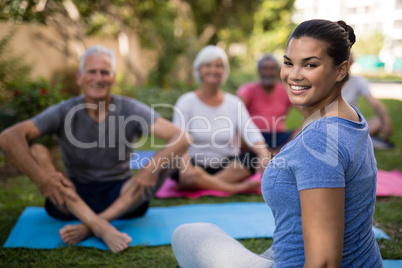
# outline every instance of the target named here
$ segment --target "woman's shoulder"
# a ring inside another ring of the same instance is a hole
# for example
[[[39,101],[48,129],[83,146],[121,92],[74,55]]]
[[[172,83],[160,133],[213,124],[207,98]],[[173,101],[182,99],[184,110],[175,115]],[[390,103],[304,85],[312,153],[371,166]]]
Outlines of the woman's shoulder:
[[[67,113],[75,107],[75,108],[79,108],[78,104],[79,105],[84,105],[85,101],[85,98],[83,94],[76,96],[74,96],[62,101],[54,106],[57,107],[66,113]]]
[[[298,134],[290,143],[294,150],[304,150],[311,147],[316,148],[316,149],[322,146],[326,147],[326,143],[329,142],[333,145],[333,140],[338,138],[338,133],[335,133],[335,129],[332,126],[333,123],[332,120],[326,120],[331,118],[324,118],[326,119],[321,118],[312,122],[305,126],[303,128]]]
[[[180,104],[187,103],[194,101],[197,97],[194,91],[191,91],[183,94],[177,99],[176,104],[176,105]]]
[[[224,94],[225,101],[232,102],[242,102],[240,98],[237,96],[225,91]]]
[[[178,99],[189,99],[196,98],[196,95],[194,91],[191,91],[187,92],[183,94],[181,96],[180,95]]]
[[[324,117],[312,122],[303,128],[301,132],[292,140],[293,149],[298,150],[306,150],[311,153],[311,150],[318,151],[322,153],[334,151],[349,155],[349,152],[354,150],[358,143],[362,141],[367,133],[361,128],[360,123],[337,117]]]

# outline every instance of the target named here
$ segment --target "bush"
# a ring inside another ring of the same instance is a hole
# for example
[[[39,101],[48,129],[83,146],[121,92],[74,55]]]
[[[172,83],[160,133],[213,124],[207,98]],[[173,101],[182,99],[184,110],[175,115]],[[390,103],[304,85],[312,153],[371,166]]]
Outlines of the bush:
[[[40,79],[35,81],[24,81],[20,83],[15,83],[11,89],[13,96],[11,100],[8,105],[7,110],[11,111],[15,115],[17,122],[22,121],[28,119],[41,112],[45,109],[51,105],[55,104],[68,97],[67,93],[61,91],[61,83],[59,82],[55,83],[53,86],[49,85],[45,79]]]
[[[16,55],[13,51],[11,44],[12,39],[16,32],[16,30],[12,30],[5,36],[0,40],[0,107],[4,107],[12,98],[12,92],[9,91],[10,86],[15,83],[19,81],[28,81],[31,71],[31,66],[27,64],[23,55]]]
[[[161,116],[168,120],[172,120],[173,116],[173,108],[178,98],[188,90],[184,89],[176,89],[164,90],[160,88],[143,88],[136,91],[136,96],[139,101],[143,102],[148,105],[155,109]]]
[[[68,95],[73,96],[77,96],[81,94],[81,88],[77,85],[76,81],[76,77],[77,71],[79,67],[78,64],[72,64],[65,66],[55,69],[52,73],[51,83],[54,84],[58,82],[60,80],[63,86],[63,90],[62,91],[67,93]]]

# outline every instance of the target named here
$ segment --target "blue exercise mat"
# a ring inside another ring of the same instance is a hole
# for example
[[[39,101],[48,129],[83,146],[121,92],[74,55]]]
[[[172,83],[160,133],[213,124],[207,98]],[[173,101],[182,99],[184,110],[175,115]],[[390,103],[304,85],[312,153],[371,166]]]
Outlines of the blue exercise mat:
[[[402,260],[383,260],[383,268],[402,268]]]
[[[265,203],[261,202],[254,203],[250,202],[242,202],[240,203],[204,204],[187,205],[170,207],[151,207],[144,217],[128,220],[116,220],[111,223],[119,230],[126,233],[131,236],[133,240],[130,246],[140,245],[153,246],[170,244],[171,236],[176,227],[184,223],[203,222],[209,222],[215,224],[224,230],[231,236],[238,239],[247,238],[253,238],[272,237],[274,229],[274,221],[272,213],[270,209]],[[58,234],[59,229],[68,224],[75,224],[79,222],[71,221],[67,222],[54,219],[48,216],[43,207],[28,207],[23,212],[9,236],[3,247],[22,247],[27,248],[50,249],[65,246]],[[80,246],[91,247],[106,250],[106,246],[102,241],[95,237],[91,237],[79,243]],[[388,238],[384,232],[377,228],[373,228],[375,233],[376,238]]]
[[[132,169],[136,169],[136,170],[140,169],[145,166],[154,155],[156,152],[153,150],[139,150],[137,151],[133,151],[135,152],[131,155],[130,168]]]
[[[266,204],[262,203],[235,203],[213,204],[202,204],[167,207],[151,207],[143,217],[129,220],[116,220],[111,223],[119,230],[126,233],[131,236],[133,240],[130,246],[140,245],[153,246],[170,244],[171,236],[176,227],[184,223],[203,222],[208,222],[213,223],[220,227],[230,235],[236,238],[272,237],[274,229],[274,222],[272,212]],[[4,247],[18,247],[47,249],[56,248],[65,245],[60,238],[58,234],[59,229],[68,224],[75,224],[79,221],[61,221],[51,218],[42,207],[27,207],[23,212],[9,236]],[[92,237],[78,244],[79,246],[94,247],[100,249],[107,249],[106,245],[96,237]]]

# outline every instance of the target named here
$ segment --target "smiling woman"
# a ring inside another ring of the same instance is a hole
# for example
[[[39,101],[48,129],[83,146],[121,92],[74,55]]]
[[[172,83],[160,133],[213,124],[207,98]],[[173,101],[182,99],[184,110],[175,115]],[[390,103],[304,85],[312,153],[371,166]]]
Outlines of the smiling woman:
[[[326,53],[325,42],[308,37],[302,37],[299,39],[293,39],[289,42],[281,72],[281,77],[290,99],[293,104],[302,106],[306,118],[317,110],[321,109],[335,100],[341,97],[340,92],[343,86],[339,82],[343,80],[348,72],[349,63],[345,60],[341,65],[335,66],[331,57]]]
[[[173,178],[178,181],[180,189],[212,189],[236,193],[244,191],[259,191],[261,182],[255,181],[244,181],[256,171],[263,169],[270,158],[263,137],[252,122],[244,105],[239,98],[220,89],[221,85],[226,81],[229,73],[229,64],[227,56],[222,48],[215,46],[207,46],[199,52],[193,64],[193,72],[196,79],[199,83],[199,87],[194,91],[186,93],[177,100],[173,121],[180,128],[189,132],[193,139],[191,146],[188,151],[181,166]],[[240,139],[244,140],[251,149],[246,152],[240,152]]]
[[[262,177],[262,193],[275,218],[274,241],[272,247],[260,256],[252,253],[216,226],[202,223],[183,225],[177,228],[172,237],[172,248],[181,267],[356,267],[382,267],[381,255],[372,230],[376,188],[376,162],[366,120],[357,109],[348,105],[343,99],[341,93],[342,85],[348,78],[350,48],[355,40],[353,29],[342,21],[310,20],[299,25],[291,35],[284,59],[281,76],[290,100],[294,104],[301,106],[304,116],[304,128],[295,138],[284,146],[268,165]]]
[[[293,104],[302,106],[305,118],[309,117],[314,112],[321,109],[330,103],[337,101],[345,105],[340,94],[343,84],[348,80],[348,71],[350,66],[348,59],[349,51],[355,40],[353,29],[351,39],[344,43],[337,41],[334,34],[336,34],[335,30],[328,27],[323,31],[329,31],[331,35],[326,35],[321,32],[315,32],[308,34],[308,26],[307,22],[304,27],[293,33],[288,43],[288,47],[284,56],[284,63],[281,72],[281,78],[288,93],[290,99]],[[350,108],[349,110],[353,116],[355,114]],[[344,38],[348,37],[345,30]],[[357,120],[355,115],[352,119]]]
[[[334,22],[323,20],[310,20],[299,25],[291,36],[284,57],[284,62],[281,72],[281,77],[291,102],[302,107],[305,121],[303,131],[276,156],[287,160],[286,168],[280,167],[272,161],[264,174],[262,185],[264,198],[273,211],[274,215],[277,220],[273,247],[275,262],[278,266],[285,267],[292,265],[310,267],[320,266],[331,267],[381,267],[381,258],[378,245],[371,230],[375,199],[376,163],[366,121],[357,109],[348,105],[341,95],[342,86],[348,79],[350,49],[355,40],[353,29],[342,21]],[[284,198],[295,201],[291,203],[278,202]]]

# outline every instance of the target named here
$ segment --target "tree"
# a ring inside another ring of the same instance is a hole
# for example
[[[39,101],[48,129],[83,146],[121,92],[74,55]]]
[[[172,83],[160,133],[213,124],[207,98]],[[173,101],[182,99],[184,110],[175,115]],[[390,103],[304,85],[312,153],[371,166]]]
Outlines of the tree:
[[[15,34],[15,30],[10,32],[4,37],[0,41],[0,103],[3,108],[4,104],[10,101],[12,97],[12,91],[7,89],[12,88],[17,81],[24,81],[28,80],[31,69],[29,65],[24,59],[23,55],[16,55],[12,52],[12,48],[10,47],[10,43],[12,39]]]
[[[375,31],[360,37],[362,38],[358,38],[356,42],[353,46],[353,51],[354,51],[356,55],[360,56],[361,55],[378,55],[383,47],[384,47],[384,35],[379,31]],[[366,45],[369,44],[371,45]]]
[[[140,38],[141,46],[152,49],[157,52],[156,62],[151,76],[152,83],[166,88],[177,84],[181,81],[191,81],[191,63],[198,51],[207,44],[218,44],[229,51],[231,44],[235,43],[248,48],[247,56],[239,57],[238,61],[242,62],[262,51],[273,51],[278,47],[283,46],[289,34],[294,0],[262,0],[258,1],[240,0],[207,0],[201,1],[193,0],[39,0],[3,0],[0,4],[1,13],[0,19],[7,19],[16,22],[26,21],[45,24],[56,29],[59,34],[58,40],[48,40],[41,38],[51,46],[63,52],[68,59],[72,58],[77,59],[76,47],[80,48],[79,54],[85,48],[84,35],[101,35],[114,37],[119,41],[120,53],[123,57],[128,68],[135,76],[138,84],[144,84],[146,77],[143,69],[137,62],[132,60],[130,48],[130,36],[133,32]]]
[[[31,0],[6,0],[0,2],[0,8],[2,11],[0,14],[0,19],[6,19],[10,22],[17,24],[25,22],[44,24],[55,29],[55,33],[59,36],[54,39],[50,39],[38,32],[34,33],[35,37],[39,40],[45,43],[54,49],[61,51],[65,56],[67,61],[76,61],[78,58],[78,54],[84,51],[85,47],[83,28],[80,14],[72,0],[41,0],[37,1]],[[77,47],[80,49],[77,51]]]
[[[254,24],[253,33],[250,42],[250,50],[254,52],[265,53],[272,53],[279,49],[280,50],[285,49],[288,38],[296,26],[292,21],[292,16],[294,9],[294,4],[295,0],[289,0],[285,1],[277,0],[271,0],[269,1],[264,1],[261,5],[259,10],[254,14]]]
[[[145,0],[147,1],[133,0],[124,1],[120,0],[101,1],[87,0],[80,1],[76,0],[41,0],[37,1],[29,0],[7,0],[0,2],[1,11],[0,19],[7,19],[11,22],[17,23],[26,22],[33,22],[47,25],[53,28],[59,36],[54,40],[47,39],[38,32],[35,36],[51,47],[60,51],[65,55],[67,61],[76,61],[85,49],[84,35],[99,35],[115,37],[119,43],[120,53],[123,57],[127,66],[127,70],[131,71],[134,75],[138,84],[144,83],[145,74],[141,67],[130,58],[131,51],[129,41],[130,29],[140,36],[144,44],[160,51],[164,50],[162,42],[170,38],[165,34],[171,32],[175,11],[170,1]]]

